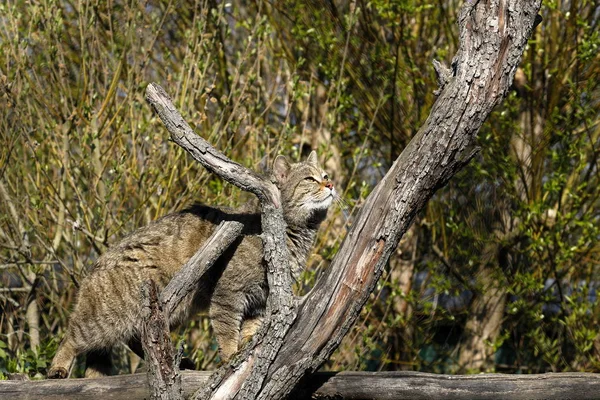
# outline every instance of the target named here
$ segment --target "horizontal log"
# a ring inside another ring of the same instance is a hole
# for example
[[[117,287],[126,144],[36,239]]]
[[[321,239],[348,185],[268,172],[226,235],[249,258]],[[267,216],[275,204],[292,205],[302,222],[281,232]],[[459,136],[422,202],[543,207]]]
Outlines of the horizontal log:
[[[327,398],[348,399],[500,399],[587,399],[600,398],[600,374],[584,373],[554,373],[531,375],[485,374],[473,375],[443,375],[415,372],[346,372],[334,373],[324,372],[311,375],[301,384],[302,394],[293,395],[294,399],[323,399]],[[38,381],[0,381],[0,399],[23,400],[67,400],[71,399],[86,400],[99,399],[127,400],[148,399],[150,394],[146,374],[132,374],[93,379],[46,380]],[[185,398],[189,396],[209,378],[211,372],[189,371],[182,371],[182,383]]]
[[[415,372],[343,372],[338,374],[322,373],[313,375],[315,382],[307,385],[308,392],[314,392],[313,398],[328,398],[338,394],[344,399],[464,399],[584,399],[600,398],[600,374],[584,373],[554,373],[530,375],[490,374],[466,375],[446,375]],[[323,381],[320,386],[318,380]]]

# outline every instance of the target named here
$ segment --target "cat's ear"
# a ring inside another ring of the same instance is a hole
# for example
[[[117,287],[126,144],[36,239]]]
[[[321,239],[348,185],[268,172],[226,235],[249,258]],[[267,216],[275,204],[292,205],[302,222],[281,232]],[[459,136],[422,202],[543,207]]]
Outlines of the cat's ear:
[[[317,153],[314,149],[309,155],[307,159],[307,162],[317,167],[319,166],[318,157]]]
[[[278,182],[284,182],[287,178],[291,168],[291,166],[286,157],[280,155],[276,157],[276,158],[273,164],[273,173],[275,177]]]

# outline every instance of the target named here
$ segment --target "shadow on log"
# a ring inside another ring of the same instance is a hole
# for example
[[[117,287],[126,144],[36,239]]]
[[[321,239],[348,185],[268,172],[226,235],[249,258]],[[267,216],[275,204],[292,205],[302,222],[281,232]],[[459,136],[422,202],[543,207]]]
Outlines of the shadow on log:
[[[315,373],[300,384],[301,392],[291,395],[295,399],[398,399],[402,398],[419,399],[530,399],[534,398],[553,399],[591,399],[600,397],[600,375],[588,373],[554,373],[531,375],[481,374],[475,375],[443,375],[414,372],[342,372],[338,373]],[[45,380],[41,381],[0,381],[0,399],[22,400],[26,399],[65,400],[75,399],[80,400],[102,399],[127,400],[147,399],[151,396],[146,374],[135,374],[108,377],[97,379]],[[211,372],[183,371],[181,375],[184,398],[188,398],[209,379]]]

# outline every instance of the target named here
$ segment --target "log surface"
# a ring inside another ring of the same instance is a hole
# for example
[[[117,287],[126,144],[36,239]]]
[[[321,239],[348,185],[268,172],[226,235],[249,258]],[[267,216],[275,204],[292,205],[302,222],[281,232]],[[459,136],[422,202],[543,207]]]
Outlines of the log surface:
[[[293,395],[293,399],[325,399],[329,398],[346,399],[494,399],[591,399],[600,398],[600,374],[582,373],[554,373],[531,375],[485,374],[473,375],[443,375],[415,372],[346,372],[334,373],[324,372],[314,374],[301,383],[301,392]],[[129,400],[148,399],[150,395],[146,374],[133,374],[108,377],[97,379],[81,379],[26,381],[0,381],[0,399],[23,400],[67,400],[76,399],[87,400],[98,399]],[[181,371],[184,398],[188,397],[209,379],[210,372],[193,371]]]

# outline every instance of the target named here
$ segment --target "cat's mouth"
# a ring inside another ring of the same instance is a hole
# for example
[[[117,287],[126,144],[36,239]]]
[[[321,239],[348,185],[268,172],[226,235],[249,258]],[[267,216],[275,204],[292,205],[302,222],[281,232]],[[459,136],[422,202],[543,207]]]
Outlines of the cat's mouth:
[[[330,207],[333,202],[334,198],[334,192],[330,192],[326,197],[320,200],[316,200],[313,204],[313,208],[318,209],[326,209]]]

